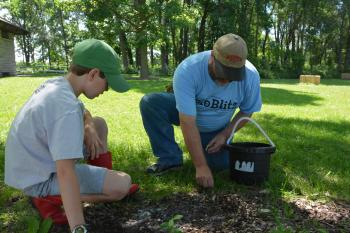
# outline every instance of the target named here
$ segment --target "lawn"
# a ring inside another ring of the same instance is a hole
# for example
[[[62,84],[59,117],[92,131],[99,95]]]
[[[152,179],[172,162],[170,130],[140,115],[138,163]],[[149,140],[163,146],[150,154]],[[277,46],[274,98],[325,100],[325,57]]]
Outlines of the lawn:
[[[277,151],[272,157],[269,180],[260,188],[270,190],[272,196],[287,200],[300,196],[312,200],[320,200],[324,201],[341,200],[350,203],[350,81],[342,80],[322,80],[321,85],[299,84],[297,80],[262,80],[262,89],[263,107],[261,112],[254,115],[254,119],[259,123],[277,146]],[[139,102],[143,95],[152,92],[163,91],[171,78],[161,78],[157,80],[130,80],[133,89],[123,94],[109,91],[94,100],[88,100],[85,96],[81,98],[92,114],[105,118],[109,127],[109,148],[113,154],[113,169],[127,171],[132,177],[134,182],[141,184],[141,192],[143,196],[152,199],[159,199],[174,193],[189,193],[198,190],[194,177],[194,170],[190,160],[179,128],[176,128],[176,137],[185,152],[185,165],[181,172],[175,172],[159,177],[151,177],[145,174],[144,169],[155,160],[148,139],[143,127],[139,111]],[[21,193],[6,186],[3,181],[4,175],[4,153],[7,134],[14,116],[37,86],[48,78],[42,77],[0,78],[0,232],[19,232],[24,229],[25,222],[27,217],[36,214]],[[230,181],[228,172],[215,173],[215,188],[210,192],[244,192],[246,187],[238,185]],[[235,135],[235,141],[250,141],[267,142],[254,126],[250,124]]]

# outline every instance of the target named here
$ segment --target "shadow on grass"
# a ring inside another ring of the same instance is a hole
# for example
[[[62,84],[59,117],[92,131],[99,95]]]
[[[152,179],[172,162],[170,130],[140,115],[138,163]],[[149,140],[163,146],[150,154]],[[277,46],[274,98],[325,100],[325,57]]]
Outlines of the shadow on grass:
[[[317,102],[323,99],[322,98],[312,95],[312,93],[292,91],[281,89],[269,87],[261,87],[262,96],[263,98],[263,102],[267,104],[278,105],[292,105],[296,106],[311,105],[318,105]],[[165,91],[165,87],[171,83],[171,79],[165,78],[166,79],[152,80],[146,80],[142,81],[138,80],[133,80],[129,81],[131,85],[133,90],[140,93],[146,94],[154,92],[160,92]]]
[[[258,121],[263,125],[267,126],[269,136],[274,140],[277,147],[277,151],[272,159],[271,174],[270,184],[277,190],[286,189],[304,195],[316,195],[321,196],[326,194],[336,199],[339,198],[350,201],[350,173],[348,169],[350,166],[350,141],[348,135],[350,135],[350,122],[345,121],[333,122],[319,120],[315,121],[293,118],[282,118],[269,114],[264,114],[259,117]]]
[[[311,93],[292,91],[282,89],[267,87],[261,87],[262,98],[264,104],[279,105],[304,106],[302,105],[319,105],[317,102],[322,100],[322,98],[309,94]]]
[[[165,91],[165,87],[171,83],[172,83],[172,80],[169,78],[161,78],[157,80],[128,80],[131,86],[131,89],[137,92],[146,94],[154,92],[158,92]]]
[[[275,84],[292,85],[296,85],[300,84],[300,83],[299,79],[261,79],[261,83],[264,84]],[[334,79],[322,79],[321,77],[321,81],[320,85],[335,86],[350,86],[350,80]],[[316,85],[314,84],[308,84],[304,83],[301,85]]]
[[[348,168],[350,167],[350,143],[348,135],[350,134],[350,123],[345,121],[333,122],[319,120],[315,121],[293,118],[283,118],[270,114],[262,114],[257,117],[257,120],[266,131],[277,146],[277,151],[272,157],[269,182],[266,185],[277,192],[285,191],[310,196],[314,194],[325,197],[325,192],[330,197],[343,199],[349,201],[350,199],[350,172]],[[156,190],[160,192],[169,194],[174,191],[188,191],[196,188],[195,179],[195,172],[191,162],[186,154],[185,165],[179,172],[173,172],[160,177],[150,177],[145,172],[146,167],[150,165],[154,159],[151,149],[146,147],[141,148],[126,144],[120,145],[112,145],[112,150],[121,151],[124,156],[116,159],[118,165],[121,170],[125,170],[131,174],[135,181],[145,185],[150,195]],[[223,172],[216,175],[217,190],[233,190],[237,188],[229,179],[228,173]],[[250,129],[242,132],[254,138],[257,131],[256,127],[249,126]],[[264,140],[262,135],[257,136],[257,141]],[[180,145],[183,149],[183,140]],[[148,137],[143,139],[148,141]],[[148,145],[147,142],[142,145]]]
[[[325,80],[321,80],[321,85],[332,86],[350,86],[350,80],[333,79],[323,79]]]

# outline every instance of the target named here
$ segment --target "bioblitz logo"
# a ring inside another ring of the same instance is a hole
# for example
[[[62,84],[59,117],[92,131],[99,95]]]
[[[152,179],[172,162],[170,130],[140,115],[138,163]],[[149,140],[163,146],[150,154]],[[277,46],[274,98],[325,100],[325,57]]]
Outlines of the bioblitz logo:
[[[241,163],[237,160],[235,164],[235,169],[239,171],[252,173],[253,171],[254,173],[254,162],[248,162],[244,161]]]

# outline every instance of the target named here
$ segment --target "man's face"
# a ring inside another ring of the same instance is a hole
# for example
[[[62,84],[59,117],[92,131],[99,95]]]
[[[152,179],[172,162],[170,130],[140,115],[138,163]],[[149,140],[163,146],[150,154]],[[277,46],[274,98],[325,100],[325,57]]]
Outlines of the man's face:
[[[214,82],[221,86],[228,84],[231,82],[233,81],[228,79],[222,78],[218,76],[215,67],[215,65],[213,53],[212,53],[210,57],[209,64],[209,71],[210,75]]]

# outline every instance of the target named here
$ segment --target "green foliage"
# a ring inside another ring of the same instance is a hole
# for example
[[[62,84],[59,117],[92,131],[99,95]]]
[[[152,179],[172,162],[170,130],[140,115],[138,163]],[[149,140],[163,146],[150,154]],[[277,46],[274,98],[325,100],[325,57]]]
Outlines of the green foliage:
[[[161,224],[160,227],[165,230],[169,233],[181,233],[182,231],[176,227],[175,222],[176,221],[177,221],[183,218],[183,216],[178,214],[177,214],[168,221]]]
[[[68,57],[75,43],[83,39],[94,37],[108,42],[121,56],[124,61],[128,60],[131,66],[135,61],[138,68],[142,64],[147,64],[145,56],[139,59],[138,50],[147,46],[162,51],[166,56],[158,58],[163,64],[162,72],[164,73],[164,64],[171,65],[179,64],[185,57],[198,51],[211,49],[216,39],[225,33],[235,33],[241,35],[247,43],[249,54],[248,59],[262,70],[262,78],[296,78],[301,74],[309,71],[322,73],[325,77],[337,77],[334,71],[343,72],[350,71],[350,50],[347,45],[350,36],[348,32],[350,28],[350,4],[345,0],[299,1],[295,0],[281,1],[262,0],[212,1],[201,0],[195,1],[181,0],[161,1],[156,0],[130,1],[126,0],[106,1],[96,0],[86,1],[30,0],[26,1],[14,0],[1,2],[1,7],[9,10],[12,21],[27,29],[31,33],[23,37],[16,37],[19,48],[24,54],[27,65],[38,60],[49,65],[60,63],[66,64],[70,61]],[[125,40],[121,39],[121,35],[125,35]],[[129,70],[128,66],[123,69]]]
[[[49,218],[44,220],[40,222],[37,218],[32,216],[27,218],[28,230],[27,232],[30,233],[48,233],[53,223],[51,219]]]

